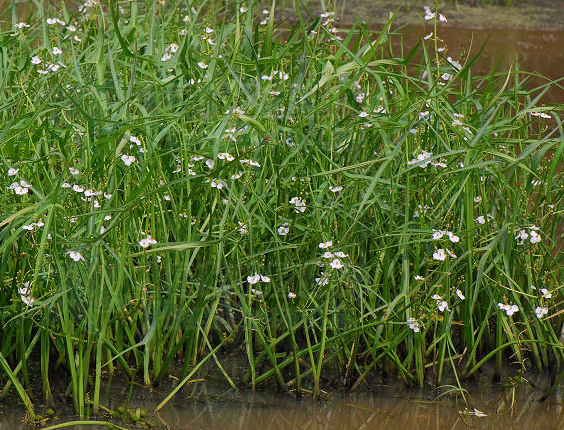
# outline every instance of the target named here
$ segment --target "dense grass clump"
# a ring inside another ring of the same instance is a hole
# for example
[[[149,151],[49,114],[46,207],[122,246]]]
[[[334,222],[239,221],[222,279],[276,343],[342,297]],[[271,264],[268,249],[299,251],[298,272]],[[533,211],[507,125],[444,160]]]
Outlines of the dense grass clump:
[[[33,415],[28,393],[31,373],[40,374],[45,399],[51,399],[50,371],[66,368],[75,409],[81,416],[98,409],[102,375],[118,369],[148,385],[158,383],[180,362],[183,385],[207,360],[217,366],[230,384],[236,384],[221,363],[225,351],[248,357],[247,383],[253,386],[273,380],[283,389],[320,391],[325,376],[340,375],[339,384],[353,388],[374,379],[375,371],[395,372],[408,383],[423,384],[426,379],[440,384],[446,367],[467,378],[488,360],[509,357],[524,368],[552,369],[564,359],[558,333],[561,327],[563,156],[562,126],[557,107],[536,106],[548,86],[525,90],[526,75],[515,70],[482,78],[472,77],[472,59],[451,59],[433,34],[408,53],[396,52],[391,22],[376,36],[362,27],[339,32],[330,13],[280,34],[275,27],[275,7],[263,11],[248,2],[218,9],[204,2],[101,4],[89,0],[73,12],[39,3],[27,21],[19,22],[14,10],[11,28],[1,34],[0,225],[0,376],[5,389],[15,387]]]

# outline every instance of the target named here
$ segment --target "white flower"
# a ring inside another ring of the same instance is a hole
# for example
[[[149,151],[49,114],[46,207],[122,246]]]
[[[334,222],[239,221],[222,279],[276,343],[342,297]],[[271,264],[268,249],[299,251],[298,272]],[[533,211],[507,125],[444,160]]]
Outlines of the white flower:
[[[7,174],[9,176],[15,176],[19,171],[19,169],[11,168],[9,168]]]
[[[171,199],[170,195],[164,195],[163,197],[165,201],[170,201]]]
[[[544,288],[540,289],[540,290],[542,294],[542,297],[546,299],[550,299],[552,296],[552,294],[545,288]]]
[[[438,261],[444,261],[446,258],[446,254],[444,250],[443,248],[439,249],[433,253],[433,258]]]
[[[486,417],[487,415],[481,411],[475,408],[474,409],[472,414],[476,416],[477,417]]]
[[[434,231],[433,236],[433,240],[438,240],[442,238],[446,232],[441,230],[437,230],[439,231]]]
[[[228,153],[219,153],[218,156],[218,158],[223,160],[232,161],[235,159],[233,156]]]
[[[306,206],[305,201],[304,201],[299,197],[294,197],[290,200],[290,204],[293,204],[295,207],[296,212],[305,212],[306,208]]]
[[[285,223],[281,225],[277,230],[278,235],[283,236],[287,235],[289,232],[289,225],[286,223]]]
[[[271,281],[269,277],[261,274],[260,277],[261,281],[265,283],[270,283],[270,281]]]
[[[422,151],[417,157],[417,158],[413,159],[410,161],[408,161],[408,165],[417,165],[423,169],[427,167],[431,162],[428,158],[432,157],[432,153],[426,151]]]
[[[206,63],[202,62],[198,62],[198,66],[203,69],[209,68],[208,67],[208,65]]]
[[[161,60],[163,62],[164,62],[168,61],[172,59],[172,55],[170,53],[166,52],[162,55]]]
[[[439,15],[439,20],[442,22],[447,22],[447,18],[444,15],[440,14]]]
[[[457,289],[456,292],[457,296],[462,300],[465,300],[465,296],[464,295],[460,289]]]
[[[29,231],[35,230],[34,229],[35,226],[34,223],[32,223],[28,225],[22,225],[22,229]]]
[[[422,276],[418,275],[416,275],[414,279],[417,281],[422,281],[426,279]]]
[[[501,303],[498,303],[498,307],[502,310],[505,310],[507,316],[511,316],[517,312],[519,311],[519,309],[517,305],[509,305]]]
[[[38,56],[33,56],[31,59],[31,63],[35,65],[37,65],[41,63],[42,61],[42,59]]]
[[[69,167],[69,172],[73,175],[79,175],[80,173],[80,171],[75,168],[71,167]]]
[[[315,282],[320,286],[324,286],[328,284],[329,282],[329,275],[328,275],[323,272],[321,272],[319,277],[317,278],[315,278]]]
[[[342,263],[339,259],[334,259],[334,260],[330,262],[330,266],[335,269],[340,269],[344,267]]]
[[[147,235],[147,236],[138,242],[140,246],[146,249],[147,248],[151,245],[157,243],[157,241],[150,236],[152,235]]]
[[[122,160],[126,166],[131,166],[136,160],[137,159],[133,156],[129,156],[125,154],[122,154],[121,157]]]
[[[288,298],[292,299],[296,298],[296,294],[293,292],[289,292],[288,294]]]
[[[439,294],[434,294],[432,297],[433,300],[440,301],[442,300],[442,296],[438,295]]]
[[[521,229],[515,238],[518,242],[522,243],[522,241],[526,240],[528,237],[528,235],[526,231]]]
[[[58,55],[62,54],[62,50],[58,47],[57,46],[53,47],[52,51],[53,55]]]
[[[252,285],[257,283],[260,281],[261,277],[261,275],[257,273],[255,273],[255,274],[251,276],[247,276],[247,282]]]
[[[238,230],[241,235],[249,234],[245,223],[243,223],[240,221],[238,221],[239,228]]]
[[[358,116],[362,118],[365,118],[369,116],[369,114],[367,112],[363,111],[359,113]]]
[[[333,242],[331,241],[325,241],[327,242],[323,242],[319,243],[318,247],[321,249],[326,249],[332,246],[333,244]]]
[[[24,195],[28,193],[28,189],[29,188],[18,185],[14,187],[14,190],[15,194],[20,195]]]
[[[542,240],[540,236],[536,231],[532,230],[530,232],[530,243],[533,244],[539,243]]]
[[[213,159],[209,159],[205,161],[205,163],[208,168],[208,169],[212,170],[214,168],[215,162]]]
[[[205,31],[207,33],[205,34],[209,34],[213,33],[214,30],[212,28],[206,27]]]
[[[337,251],[336,253],[335,251],[335,256],[342,258],[344,258],[348,257],[348,254],[345,254],[345,253],[341,251]]]
[[[252,294],[257,295],[255,296],[260,296],[264,293],[260,290],[256,289],[251,289]]]
[[[449,311],[448,304],[446,301],[442,301],[437,303],[438,309],[440,312]]]
[[[460,238],[452,233],[453,232],[448,231],[447,234],[451,242],[456,243],[460,241]]]
[[[420,332],[420,325],[418,321],[413,318],[409,318],[407,321],[408,323],[408,327],[416,333]]]
[[[66,254],[73,260],[76,262],[77,262],[81,260],[85,261],[81,253],[77,251],[68,250]]]
[[[242,13],[246,13],[248,9],[245,7],[243,6],[239,8],[239,12]]]
[[[479,216],[474,220],[480,224],[485,224],[486,220],[484,216]]]
[[[548,308],[538,306],[535,310],[536,317],[540,319],[541,318],[548,313]]]
[[[220,179],[215,178],[213,179],[212,179],[210,184],[212,188],[223,189],[221,188],[227,187],[227,183],[224,181]]]
[[[343,190],[343,187],[341,186],[330,186],[329,188],[331,192],[335,193],[339,192]]]

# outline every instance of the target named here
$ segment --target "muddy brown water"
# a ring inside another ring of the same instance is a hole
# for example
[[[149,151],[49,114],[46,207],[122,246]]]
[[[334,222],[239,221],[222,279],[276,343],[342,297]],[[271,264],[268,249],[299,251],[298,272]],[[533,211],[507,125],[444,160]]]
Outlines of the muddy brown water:
[[[446,47],[445,56],[450,56],[456,60],[463,58],[472,58],[481,50],[480,54],[472,69],[474,75],[487,75],[493,71],[504,72],[517,65],[521,71],[540,75],[551,80],[561,80],[558,84],[553,86],[542,100],[545,103],[564,103],[564,31],[543,30],[505,29],[484,29],[478,30],[467,28],[444,27],[438,29],[437,33],[442,42],[438,45]],[[432,28],[414,27],[407,27],[402,30],[405,53],[411,47],[415,46],[425,35],[432,31]],[[545,84],[548,80],[541,77],[535,77],[527,88]],[[526,78],[524,73],[521,78]]]
[[[161,429],[207,429],[211,430],[236,429],[260,430],[265,429],[460,429],[470,428],[491,429],[543,429],[562,428],[564,421],[564,391],[558,391],[544,403],[538,401],[544,391],[525,383],[512,387],[494,386],[488,383],[478,383],[474,386],[468,386],[465,399],[447,386],[438,391],[430,388],[406,389],[400,381],[371,387],[363,392],[351,394],[323,394],[320,401],[314,401],[306,395],[300,400],[291,394],[278,394],[273,391],[237,391],[217,381],[206,381],[192,386],[180,392],[158,413],[151,412],[166,395],[170,389],[152,390],[136,385],[109,383],[104,388],[101,399],[102,404],[113,410],[123,406],[132,411],[141,408],[147,411],[147,419]],[[0,429],[25,430],[35,428],[22,422],[23,408],[0,404]],[[45,425],[53,425],[78,419],[68,412],[69,407],[58,404],[54,407],[60,418]],[[107,420],[127,429],[141,428],[129,422],[102,416],[89,420]],[[536,386],[547,387],[550,379],[543,374],[529,377]],[[82,429],[101,429],[106,427],[100,426],[75,425],[67,428]],[[476,410],[482,412],[485,416],[475,416]]]

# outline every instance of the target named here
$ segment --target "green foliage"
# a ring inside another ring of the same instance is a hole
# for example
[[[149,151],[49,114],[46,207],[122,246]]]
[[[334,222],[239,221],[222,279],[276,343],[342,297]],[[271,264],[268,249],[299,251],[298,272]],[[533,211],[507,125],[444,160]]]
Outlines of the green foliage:
[[[147,384],[161,381],[181,358],[182,387],[204,362],[215,363],[230,384],[236,385],[222,365],[220,351],[237,351],[249,358],[245,381],[253,387],[270,379],[284,389],[321,388],[323,371],[339,371],[343,384],[355,388],[379,369],[396,372],[408,383],[422,384],[427,377],[441,381],[445,365],[466,378],[493,357],[501,367],[504,353],[527,368],[550,369],[563,358],[557,330],[561,327],[563,159],[562,124],[557,107],[537,107],[550,83],[528,90],[522,83],[531,77],[516,67],[506,73],[474,78],[471,58],[456,61],[442,57],[435,38],[423,41],[410,54],[393,51],[391,22],[376,36],[361,26],[339,33],[329,15],[297,25],[289,34],[275,24],[275,7],[264,12],[250,4],[229,2],[228,6],[159,2],[86,3],[77,10],[55,10],[40,1],[26,24],[1,33],[0,220],[0,353],[5,396],[12,383],[27,403],[30,371],[40,371],[45,399],[52,397],[48,377],[54,361],[67,368],[74,407],[82,417],[98,411],[103,373],[120,369]]]

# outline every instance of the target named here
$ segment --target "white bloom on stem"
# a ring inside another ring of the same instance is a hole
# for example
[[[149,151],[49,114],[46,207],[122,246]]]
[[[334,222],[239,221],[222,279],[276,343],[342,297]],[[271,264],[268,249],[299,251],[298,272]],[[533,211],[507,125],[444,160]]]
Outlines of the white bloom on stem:
[[[125,154],[123,154],[122,153],[121,158],[125,165],[129,167],[132,164],[136,161],[136,158],[133,156],[129,156]]]
[[[340,260],[338,259],[334,259],[334,260],[330,262],[330,266],[335,269],[340,269],[344,267],[344,266]]]
[[[446,258],[446,254],[444,250],[445,249],[440,248],[433,253],[433,259],[437,260],[438,261],[444,261]]]
[[[456,292],[457,296],[462,300],[465,300],[465,296],[464,295],[460,289],[457,289]]]
[[[69,172],[73,175],[79,175],[80,173],[81,172],[77,169],[73,167],[69,167]]]
[[[408,325],[408,327],[416,333],[420,332],[420,324],[417,320],[413,318],[409,318],[407,321]]]
[[[524,230],[520,230],[516,237],[515,238],[518,242],[520,244],[525,240],[528,238],[528,233]]]
[[[331,192],[336,193],[337,193],[343,190],[343,187],[341,186],[330,186],[329,188]]]
[[[552,296],[548,289],[544,288],[540,289],[540,290],[542,294],[542,297],[546,299],[550,299]]]
[[[240,221],[238,221],[239,228],[238,230],[241,235],[244,235],[248,234],[248,230],[247,229],[246,224]]]
[[[293,292],[289,292],[288,294],[288,298],[292,299],[296,298],[296,294]]]
[[[319,277],[317,278],[315,278],[315,282],[320,286],[324,286],[328,284],[329,282],[329,275],[328,275],[323,272],[321,272]]]
[[[535,309],[535,313],[537,317],[537,318],[541,319],[542,317],[548,313],[548,308],[539,306]]]
[[[449,311],[448,304],[446,301],[441,301],[437,303],[438,309],[440,312]]]
[[[77,262],[81,260],[85,261],[81,253],[77,251],[68,250],[66,254],[74,261]]]
[[[261,275],[257,273],[253,274],[255,275],[247,276],[247,282],[252,285],[255,284],[256,284],[260,281],[261,277]]]
[[[460,238],[454,234],[450,231],[448,231],[447,234],[451,242],[456,243],[460,241]]]
[[[332,246],[333,244],[332,240],[330,241],[328,241],[319,243],[318,247],[321,249],[326,249]]]
[[[446,232],[441,230],[437,230],[439,231],[434,231],[433,236],[433,240],[438,240],[442,238]]]
[[[208,65],[206,63],[202,62],[198,62],[198,66],[203,69],[209,68],[208,67]]]
[[[281,225],[277,230],[278,235],[283,236],[287,235],[289,232],[289,224],[287,223],[285,223]]]
[[[271,281],[269,277],[265,275],[260,274],[262,275],[260,275],[261,282],[268,283],[272,282]]]
[[[58,55],[62,54],[62,50],[58,47],[57,46],[53,47],[52,51],[53,55]]]
[[[153,239],[151,235],[147,235],[146,237],[142,239],[138,242],[140,246],[146,249],[150,247],[149,246],[157,243],[158,242],[154,239]]]
[[[7,174],[9,176],[15,176],[19,171],[19,169],[13,168],[9,168]]]
[[[541,242],[541,237],[536,231],[532,230],[530,232],[530,242],[531,244],[535,244]]]
[[[215,178],[213,179],[212,179],[210,184],[212,188],[222,189],[225,187],[227,187],[227,183],[221,179]]]
[[[507,316],[511,316],[515,314],[515,313],[519,311],[519,307],[516,305],[511,305],[500,303],[498,303],[498,306],[500,309],[505,311]]]

